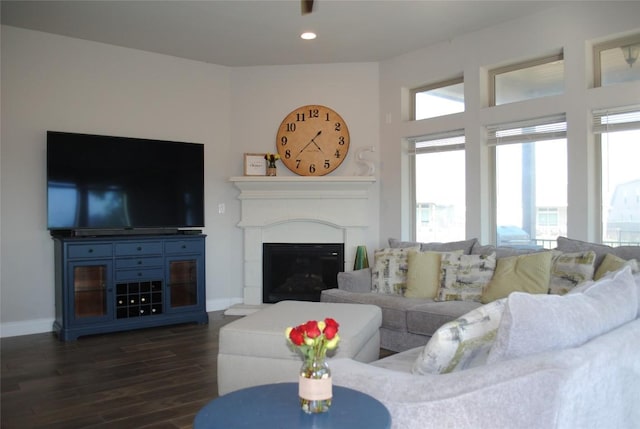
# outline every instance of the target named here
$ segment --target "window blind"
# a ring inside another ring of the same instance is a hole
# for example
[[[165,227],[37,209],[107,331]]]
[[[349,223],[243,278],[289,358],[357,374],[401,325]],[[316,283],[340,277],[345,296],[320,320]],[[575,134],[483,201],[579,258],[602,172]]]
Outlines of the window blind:
[[[505,144],[512,144],[566,138],[566,119],[564,114],[535,119],[487,126],[487,142],[489,146],[495,146]]]
[[[465,146],[465,139],[464,130],[456,130],[448,132],[409,138],[410,146],[410,155],[457,150],[464,150]]]
[[[597,134],[609,132],[632,130],[640,129],[640,105],[635,105],[633,106],[619,107],[615,108],[596,110],[593,111],[593,132]]]

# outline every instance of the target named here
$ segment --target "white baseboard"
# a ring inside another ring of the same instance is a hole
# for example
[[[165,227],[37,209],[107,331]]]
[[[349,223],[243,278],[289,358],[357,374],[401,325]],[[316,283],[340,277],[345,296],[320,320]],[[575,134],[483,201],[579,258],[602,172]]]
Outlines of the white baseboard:
[[[11,337],[15,336],[35,334],[39,333],[52,332],[54,319],[38,319],[15,322],[10,322],[0,323],[0,337]]]
[[[0,323],[0,338],[49,332],[53,332],[53,326],[54,318],[49,319],[38,319],[14,322],[8,322]],[[243,298],[239,297],[237,298],[219,299],[207,300],[206,305],[206,312],[225,310],[232,306],[243,302]]]
[[[225,310],[234,305],[237,304],[243,303],[243,297],[238,297],[236,298],[214,299],[208,299],[206,303],[206,311],[209,312],[223,310]]]

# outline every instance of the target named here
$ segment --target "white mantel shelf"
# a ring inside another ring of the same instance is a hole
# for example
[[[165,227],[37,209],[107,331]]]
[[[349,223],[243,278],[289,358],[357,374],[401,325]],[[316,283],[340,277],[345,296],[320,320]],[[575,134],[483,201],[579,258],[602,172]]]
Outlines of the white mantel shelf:
[[[368,191],[370,187],[376,180],[374,176],[239,176],[228,179],[242,192],[238,195],[239,200],[248,199],[306,199],[329,198],[368,198]]]

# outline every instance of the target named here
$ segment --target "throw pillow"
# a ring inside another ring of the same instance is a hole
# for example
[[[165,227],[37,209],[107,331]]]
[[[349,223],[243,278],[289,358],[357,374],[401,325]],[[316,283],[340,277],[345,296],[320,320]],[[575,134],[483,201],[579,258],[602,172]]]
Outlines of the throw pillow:
[[[389,248],[376,250],[374,253],[374,266],[372,270],[372,292],[390,294],[403,295],[406,288],[407,268],[407,253],[411,250],[417,251],[420,247],[412,248]]]
[[[488,255],[465,255],[447,254],[442,256],[441,260],[440,279],[440,283],[437,295],[434,299],[436,301],[448,301],[455,300],[480,302],[482,292],[491,279],[493,275],[496,265],[495,253]]]
[[[550,277],[552,253],[548,251],[531,254],[501,258],[497,259],[497,265],[493,276],[487,287],[482,294],[481,301],[487,303],[502,298],[507,297],[510,293],[515,291],[531,293],[545,294],[548,292]]]
[[[574,287],[585,281],[592,280],[593,278],[596,256],[594,251],[587,251],[571,253],[564,253],[560,251],[554,250],[551,271],[551,275],[549,287],[549,293],[554,294],[561,295],[565,294]]]
[[[410,298],[426,298],[433,299],[438,291],[440,272],[440,267],[442,252],[428,252],[409,251],[407,257],[407,286],[404,296]],[[459,250],[451,253],[461,255],[463,251]]]
[[[573,293],[562,296],[554,295],[535,295],[517,292],[511,294],[507,299],[503,314],[494,343],[488,356],[487,363],[492,363],[538,353],[580,346],[591,339],[609,331],[636,318],[638,307],[638,293],[630,268],[626,267],[620,271],[604,277],[590,286],[582,293]]]
[[[448,373],[482,365],[486,360],[496,334],[506,299],[500,299],[473,310],[457,319],[442,326],[435,332],[414,363],[412,369],[413,374],[431,374]]]
[[[637,273],[639,269],[637,261],[633,259],[627,261],[613,254],[607,254],[602,262],[596,271],[594,275],[594,280],[597,280],[601,278],[609,272],[619,271],[618,270],[625,266],[631,267],[633,273]]]
[[[639,262],[640,258],[640,246],[635,245],[619,246],[613,247],[606,245],[598,244],[562,237],[557,237],[557,250],[565,252],[582,252],[592,250],[596,253],[596,257],[595,266],[598,268],[608,253],[613,254],[625,260],[635,259]]]

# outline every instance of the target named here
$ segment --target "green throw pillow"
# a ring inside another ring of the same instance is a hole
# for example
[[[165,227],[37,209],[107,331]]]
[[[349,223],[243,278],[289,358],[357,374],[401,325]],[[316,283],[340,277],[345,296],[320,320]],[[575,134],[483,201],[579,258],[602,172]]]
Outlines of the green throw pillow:
[[[460,250],[453,252],[440,252],[428,251],[424,252],[412,251],[408,252],[407,257],[407,286],[404,296],[411,298],[427,298],[432,299],[436,296],[439,285],[441,258],[443,254],[455,254],[460,255],[464,252]]]
[[[637,273],[639,269],[637,261],[635,259],[627,260],[621,258],[615,255],[608,253],[604,258],[602,262],[596,271],[593,278],[594,280],[598,280],[609,272],[614,272],[626,266],[630,266],[632,270],[632,273]]]
[[[481,302],[486,303],[502,298],[506,297],[512,292],[516,291],[541,294],[546,294],[548,290],[550,275],[552,257],[552,253],[548,251],[540,252],[516,256],[502,258],[498,259],[495,271],[492,279],[485,290],[482,295]]]

